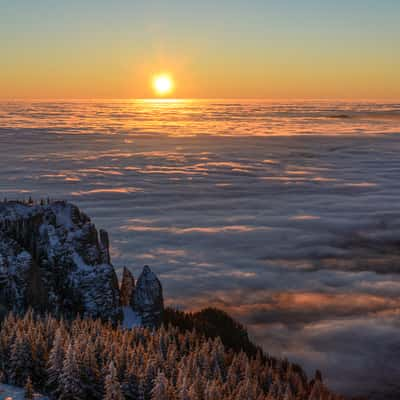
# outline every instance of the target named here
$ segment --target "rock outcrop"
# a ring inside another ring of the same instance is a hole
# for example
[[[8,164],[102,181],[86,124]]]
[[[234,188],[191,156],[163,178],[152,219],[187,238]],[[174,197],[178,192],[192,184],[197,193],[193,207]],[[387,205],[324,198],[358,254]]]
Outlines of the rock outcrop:
[[[22,314],[29,306],[42,311],[48,311],[58,315],[72,316],[78,313],[82,315],[109,320],[118,321],[121,317],[118,282],[114,269],[110,263],[108,234],[103,230],[99,234],[87,215],[83,213],[74,205],[61,201],[37,204],[32,203],[8,202],[0,202],[0,301],[4,308]]]
[[[157,277],[148,266],[144,266],[143,270],[136,283],[132,274],[126,267],[124,267],[122,277],[120,288],[120,292],[121,304],[124,310],[124,317],[133,321],[133,324],[137,325],[139,320],[141,325],[152,327],[156,327],[161,324],[164,309],[164,305],[162,289],[162,285]],[[128,327],[129,323],[124,320],[124,326]]]
[[[147,265],[144,267],[142,272],[137,280],[133,298],[133,310],[140,315],[143,326],[157,326],[161,324],[164,306],[162,286],[156,275],[152,271]]]
[[[125,267],[124,266],[123,271],[122,278],[120,288],[120,296],[121,306],[125,307],[127,306],[134,307],[134,300],[135,282],[134,278],[131,272]]]

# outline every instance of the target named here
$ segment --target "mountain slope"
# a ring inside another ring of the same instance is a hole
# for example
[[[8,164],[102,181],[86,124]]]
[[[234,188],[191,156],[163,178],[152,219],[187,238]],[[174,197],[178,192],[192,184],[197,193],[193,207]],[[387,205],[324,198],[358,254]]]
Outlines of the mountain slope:
[[[162,327],[156,330],[144,328],[126,329],[90,319],[77,319],[73,321],[59,321],[50,316],[38,318],[31,312],[20,318],[10,315],[3,322],[0,333],[0,371],[6,383],[22,386],[30,376],[36,389],[51,394],[56,398],[80,400],[109,398],[135,400],[141,399],[148,400],[339,400],[343,398],[329,391],[318,373],[315,379],[308,381],[302,371],[286,360],[273,359],[259,352],[252,358],[242,351],[233,351],[226,348],[219,337],[211,339],[195,331],[181,331],[176,327]]]

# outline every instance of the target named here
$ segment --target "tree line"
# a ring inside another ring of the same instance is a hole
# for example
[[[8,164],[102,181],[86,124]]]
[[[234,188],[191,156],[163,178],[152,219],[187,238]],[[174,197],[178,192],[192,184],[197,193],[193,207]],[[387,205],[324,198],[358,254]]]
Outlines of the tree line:
[[[23,316],[8,314],[2,323],[0,333],[0,374],[2,382],[20,386],[28,386],[59,400],[192,400],[341,400],[326,388],[319,375],[309,383],[300,369],[285,360],[270,358],[258,351],[254,356],[226,347],[219,337],[207,337],[195,330],[187,331],[171,325],[154,330],[143,328],[127,329],[97,320],[77,318],[71,321],[57,319],[49,315],[39,316],[30,311]]]

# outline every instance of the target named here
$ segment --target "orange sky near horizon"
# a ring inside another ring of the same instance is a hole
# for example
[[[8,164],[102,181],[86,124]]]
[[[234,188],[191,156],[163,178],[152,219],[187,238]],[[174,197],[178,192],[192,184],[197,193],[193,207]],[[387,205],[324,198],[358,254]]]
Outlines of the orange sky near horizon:
[[[2,8],[6,11],[0,17],[0,45],[2,56],[0,75],[0,99],[31,98],[149,98],[156,97],[151,83],[155,74],[163,72],[173,76],[174,88],[169,97],[184,98],[361,98],[400,99],[400,53],[395,50],[400,38],[396,15],[400,10],[400,4],[389,0],[383,0],[380,7],[369,1],[351,0],[334,5],[318,6],[315,0],[304,1],[301,8],[286,0],[280,5],[254,0],[253,9],[249,9],[244,1],[221,2],[216,5],[207,0],[201,6],[196,2],[171,1],[167,8],[161,1],[151,0],[148,6],[138,6],[119,0],[113,8],[107,2],[73,1],[67,5],[55,5],[43,0],[34,6],[26,1],[19,0]],[[343,4],[347,4],[347,13],[343,14]]]

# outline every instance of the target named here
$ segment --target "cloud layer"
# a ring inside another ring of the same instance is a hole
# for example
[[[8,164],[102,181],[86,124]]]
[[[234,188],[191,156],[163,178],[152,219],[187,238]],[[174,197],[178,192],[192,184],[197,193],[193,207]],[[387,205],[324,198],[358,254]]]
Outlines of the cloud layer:
[[[196,309],[210,304],[223,307],[247,325],[254,338],[273,354],[286,356],[307,366],[310,373],[316,368],[322,369],[329,384],[348,393],[368,393],[391,389],[399,375],[400,273],[400,141],[396,135],[378,135],[374,132],[394,132],[393,118],[377,118],[370,105],[348,106],[334,104],[299,106],[252,104],[251,118],[245,105],[208,105],[204,109],[187,106],[179,115],[175,109],[158,109],[160,120],[155,122],[154,109],[131,110],[130,119],[115,105],[103,106],[83,104],[53,107],[53,118],[49,112],[50,105],[31,104],[26,110],[16,103],[13,115],[5,106],[0,114],[0,193],[7,198],[37,196],[69,199],[86,211],[98,225],[110,231],[114,264],[119,268],[126,264],[135,273],[147,262],[161,275],[169,304],[186,309]],[[320,135],[322,129],[342,135]],[[391,114],[396,116],[398,106],[392,105]],[[167,112],[169,125],[161,125]],[[100,127],[96,114],[105,120]],[[275,128],[273,136],[268,135],[271,125]],[[313,134],[292,136],[299,132]],[[377,110],[382,114],[389,106]],[[350,118],[340,117],[345,111]],[[34,129],[28,129],[28,119]],[[155,133],[164,129],[166,134]]]

